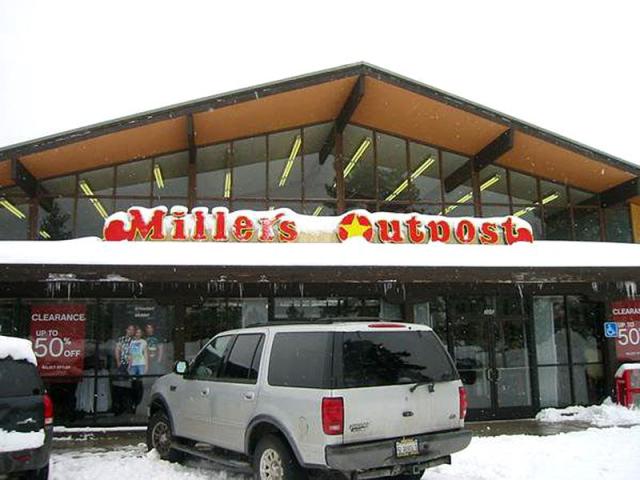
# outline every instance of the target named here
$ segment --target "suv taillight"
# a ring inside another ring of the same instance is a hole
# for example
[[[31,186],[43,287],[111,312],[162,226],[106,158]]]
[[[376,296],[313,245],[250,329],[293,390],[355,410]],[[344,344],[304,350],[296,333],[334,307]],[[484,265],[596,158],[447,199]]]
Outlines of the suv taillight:
[[[338,435],[343,434],[344,426],[344,403],[342,397],[336,397],[334,398],[326,397],[322,399],[322,424],[324,433],[328,435]]]
[[[49,425],[53,424],[54,418],[54,409],[53,402],[50,396],[46,392],[43,397],[44,413],[44,421],[45,425]]]
[[[464,387],[459,387],[459,417],[461,421],[465,419],[467,412],[468,403],[467,400],[467,395],[466,391]]]

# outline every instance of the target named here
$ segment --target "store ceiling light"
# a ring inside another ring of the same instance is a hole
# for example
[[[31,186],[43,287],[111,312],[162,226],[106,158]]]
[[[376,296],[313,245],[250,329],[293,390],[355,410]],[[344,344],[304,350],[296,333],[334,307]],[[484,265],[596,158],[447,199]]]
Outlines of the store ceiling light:
[[[155,179],[157,185],[159,189],[164,189],[165,186],[162,171],[160,165],[155,164],[157,165],[154,165],[153,171]]]
[[[553,193],[549,195],[542,199],[542,204],[545,205],[554,201],[560,197],[559,193],[555,192],[553,192]]]
[[[94,207],[98,212],[102,218],[106,219],[108,217],[108,213],[102,204],[99,199],[95,198],[95,195],[91,188],[86,180],[80,180],[79,185],[85,196],[87,196]]]
[[[49,233],[46,230],[42,229],[40,230],[39,231],[39,235],[43,238],[48,240],[52,238],[51,237]]]
[[[20,219],[24,219],[26,218],[25,214],[21,211],[12,203],[4,197],[0,197],[0,205],[1,205],[12,214],[18,218]]]
[[[301,146],[302,142],[300,135],[297,135],[293,143],[289,156],[282,173],[279,183],[279,187],[284,187],[287,181],[289,175],[292,169],[294,161],[298,154]]]
[[[312,215],[314,216],[318,216],[323,211],[324,207],[322,206],[317,206]]]
[[[488,179],[480,185],[480,191],[484,191],[493,185],[499,182],[501,177],[498,173]],[[473,193],[469,192],[458,200],[456,203],[459,204],[463,204],[467,202],[473,198]],[[447,214],[455,209],[460,205],[452,205],[445,208],[444,214]]]
[[[344,171],[344,178],[346,179],[350,174],[353,170],[358,162],[362,157],[365,153],[371,144],[372,143],[371,139],[367,136],[362,142],[351,158]]]
[[[430,155],[415,171],[410,174],[410,180],[413,181],[432,166],[436,162]],[[393,200],[408,187],[409,183],[409,179],[402,182],[392,193],[385,198],[385,201],[389,201]]]
[[[230,170],[228,170],[225,175],[224,193],[224,197],[226,198],[230,198],[231,194],[232,184],[232,175]]]

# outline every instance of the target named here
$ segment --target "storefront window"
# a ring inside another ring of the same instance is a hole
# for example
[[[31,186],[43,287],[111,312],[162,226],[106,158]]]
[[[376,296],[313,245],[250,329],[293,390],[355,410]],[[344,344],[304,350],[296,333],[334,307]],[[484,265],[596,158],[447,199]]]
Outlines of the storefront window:
[[[574,206],[573,211],[574,224],[575,240],[582,241],[600,241],[601,237],[600,228],[600,209],[579,207]]]
[[[70,198],[58,198],[42,202],[50,209],[46,210],[41,206],[39,209],[39,223],[38,240],[63,240],[73,238],[73,224],[74,199]]]
[[[604,209],[606,236],[606,241],[611,242],[621,242],[632,243],[632,232],[629,208],[628,206],[623,206],[621,207],[613,207]]]
[[[4,193],[0,190],[0,240],[27,240],[29,235],[29,202],[27,198],[16,196],[9,193]]]
[[[76,179],[76,175],[69,175],[71,176],[58,177],[53,179],[42,181],[41,186],[43,194],[55,196],[59,195],[62,196],[72,196],[76,194],[76,187],[77,183]]]
[[[339,316],[339,300],[336,298],[274,298],[274,320],[278,321],[287,320],[291,321],[310,320],[316,320],[324,318]]]
[[[413,201],[417,199],[417,191],[409,184],[407,168],[408,163],[407,154],[407,142],[400,138],[378,133],[376,136],[376,152],[377,160],[376,164],[378,180],[378,199],[384,201],[399,201],[408,200]]]
[[[438,152],[434,148],[410,142],[409,146],[410,164],[410,182],[415,193],[415,200],[422,202],[441,203],[442,199],[440,172],[440,163],[438,159]]]
[[[231,170],[230,166],[231,148],[230,144],[225,143],[202,148],[198,149],[196,158],[197,172],[196,180],[197,194],[198,198],[204,198],[230,196],[230,190]],[[228,175],[229,177],[227,193],[225,195],[225,182]]]
[[[542,210],[539,206],[531,205],[527,206],[521,205],[513,205],[513,215],[521,218],[529,223],[533,229],[534,239],[543,239],[542,228]]]
[[[303,147],[302,131],[298,129],[297,130],[269,135],[269,194],[270,198],[291,198],[300,199],[302,196],[302,161]]]
[[[266,137],[261,136],[233,142],[233,166],[232,185],[231,192],[234,197],[257,197],[262,198],[266,197],[266,174],[267,164],[266,160],[267,156]]]
[[[478,175],[481,194],[481,200],[483,204],[486,203],[509,205],[508,182],[507,171],[503,168],[491,165],[481,170]]]
[[[116,167],[116,195],[121,196],[142,196],[149,197],[151,193],[151,181],[153,176],[152,169],[152,164],[151,160],[144,160],[135,162],[123,164]]]
[[[9,336],[18,336],[19,334],[18,328],[17,305],[15,301],[10,299],[0,300],[0,335]]]
[[[413,305],[413,322],[419,324],[426,325],[434,329],[443,341],[446,342],[447,334],[446,301],[443,297],[437,297],[435,300],[416,304]]]
[[[350,199],[375,199],[374,160],[374,156],[373,135],[371,131],[360,127],[349,125],[345,129],[343,135],[343,168],[345,183],[345,198]]]
[[[75,237],[82,237],[93,236],[102,237],[104,221],[107,216],[113,213],[113,202],[112,198],[104,198],[92,197],[90,198],[79,198],[77,202]]]
[[[186,306],[185,314],[185,359],[190,361],[211,338],[224,331],[241,328],[242,311],[235,304],[229,305],[227,299],[222,298],[220,299],[207,299],[203,303]]]
[[[509,173],[511,200],[514,205],[529,204],[534,204],[539,202],[539,198],[536,178],[517,172],[511,170]]]
[[[170,197],[186,197],[188,194],[188,152],[180,152],[173,154],[159,157],[154,160],[153,167],[153,194],[155,198]]]
[[[305,199],[315,199],[336,198],[334,156],[333,150],[328,156],[323,164],[320,164],[319,154],[324,144],[328,139],[333,125],[328,123],[304,128],[303,133],[304,169],[304,195]]]

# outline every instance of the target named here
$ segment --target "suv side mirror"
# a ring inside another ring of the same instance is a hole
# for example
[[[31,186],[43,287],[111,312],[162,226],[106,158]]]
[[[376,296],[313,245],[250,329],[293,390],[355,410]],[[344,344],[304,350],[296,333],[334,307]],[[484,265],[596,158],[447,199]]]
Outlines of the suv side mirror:
[[[188,365],[186,361],[179,361],[177,362],[176,362],[173,369],[176,374],[182,375],[187,371],[187,367]]]

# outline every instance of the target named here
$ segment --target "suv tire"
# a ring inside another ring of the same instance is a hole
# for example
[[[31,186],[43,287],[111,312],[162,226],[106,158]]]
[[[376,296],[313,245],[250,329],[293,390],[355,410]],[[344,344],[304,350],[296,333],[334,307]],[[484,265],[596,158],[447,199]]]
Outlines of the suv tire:
[[[171,445],[173,438],[170,421],[167,415],[164,411],[160,410],[152,415],[147,430],[147,446],[149,450],[155,449],[158,453],[161,459],[171,462],[178,462],[182,460],[184,456],[182,452],[172,449]]]
[[[25,477],[28,480],[47,480],[49,477],[49,465],[47,464],[46,466],[40,469],[31,471],[26,474]]]
[[[298,463],[289,446],[278,436],[269,434],[261,438],[258,443],[254,452],[253,460],[254,480],[306,480],[308,476],[305,471]]]

